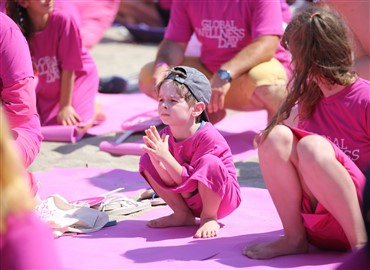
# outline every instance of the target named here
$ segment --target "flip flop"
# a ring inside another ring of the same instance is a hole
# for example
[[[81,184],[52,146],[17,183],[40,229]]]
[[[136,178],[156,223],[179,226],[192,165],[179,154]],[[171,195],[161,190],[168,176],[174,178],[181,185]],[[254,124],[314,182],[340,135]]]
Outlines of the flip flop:
[[[151,205],[153,206],[166,205],[167,203],[160,197],[157,194],[152,188],[150,188],[141,193],[139,200],[142,201],[146,200],[150,201]]]
[[[127,215],[147,209],[151,207],[151,205],[149,201],[137,201],[130,199],[124,195],[120,194],[115,194],[117,195],[112,196],[107,199],[100,205],[95,209],[97,209],[109,215]]]

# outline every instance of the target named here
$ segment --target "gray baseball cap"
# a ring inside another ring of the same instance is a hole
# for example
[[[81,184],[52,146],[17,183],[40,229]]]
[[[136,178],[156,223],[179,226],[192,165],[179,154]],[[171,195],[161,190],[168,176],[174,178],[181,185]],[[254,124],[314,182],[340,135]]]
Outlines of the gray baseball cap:
[[[173,80],[181,84],[185,85],[190,92],[195,98],[199,102],[204,102],[206,106],[209,104],[211,97],[211,86],[209,81],[207,77],[201,72],[194,68],[186,66],[177,66],[172,69],[182,72],[185,76],[182,76],[176,73],[170,72],[165,79],[166,80],[168,79]],[[208,122],[208,117],[205,109],[201,115],[201,119]]]

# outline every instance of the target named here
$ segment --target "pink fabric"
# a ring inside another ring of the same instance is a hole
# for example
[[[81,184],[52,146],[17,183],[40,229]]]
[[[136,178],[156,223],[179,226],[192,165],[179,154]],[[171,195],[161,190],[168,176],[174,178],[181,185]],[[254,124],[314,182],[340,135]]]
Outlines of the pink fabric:
[[[90,121],[94,113],[94,99],[98,89],[99,79],[96,65],[93,59],[86,49],[82,45],[78,27],[72,17],[60,12],[54,12],[50,14],[49,20],[45,29],[32,35],[30,41],[31,52],[38,75],[39,79],[38,84],[36,89],[38,110],[41,120],[41,126],[58,124],[56,117],[59,110],[59,105],[61,80],[61,73],[62,69],[75,71],[75,77],[72,101],[72,105],[81,118],[81,122],[86,122]]]
[[[211,72],[215,72],[221,65],[229,60],[233,57],[241,50],[257,38],[264,35],[275,35],[280,36],[283,34],[281,5],[280,1],[249,0],[231,1],[190,1],[174,0],[172,4],[170,21],[165,34],[165,38],[179,42],[188,42],[193,32],[195,32],[198,39],[202,44],[201,51],[201,61]],[[289,71],[289,54],[279,45],[275,56]]]
[[[161,8],[164,9],[170,10],[171,9],[172,1],[174,0],[158,0],[158,3]]]
[[[120,0],[89,0],[88,3],[84,0],[55,0],[55,8],[61,10],[65,11],[72,14],[76,21],[78,25],[81,32],[81,35],[84,46],[89,49],[98,43],[103,37],[105,32],[112,24],[114,20],[119,8]]]
[[[169,127],[164,128],[159,134],[169,134],[169,150],[182,167],[182,176],[183,182],[180,186],[174,187],[168,187],[164,185],[150,160],[149,156],[145,153],[140,160],[140,173],[146,170],[161,187],[171,192],[193,192],[197,187],[199,181],[220,196],[222,200],[218,213],[218,218],[222,218],[233,212],[241,203],[240,188],[237,180],[236,171],[232,157],[231,151],[226,141],[213,125],[208,122],[192,136],[180,142],[176,142]],[[199,216],[201,209],[201,203],[199,193],[196,199],[192,199],[188,204],[189,208],[193,210],[194,215]]]
[[[281,0],[281,6],[283,22],[287,24],[291,21],[292,17],[292,15],[289,5],[288,5],[286,0]]]
[[[348,86],[340,92],[327,98],[323,98],[315,108],[315,112],[310,119],[299,124],[299,127],[305,130],[325,136],[349,156],[364,174],[370,163],[370,82],[360,78],[353,84]]]
[[[28,269],[60,269],[60,264],[58,255],[57,255],[55,243],[51,231],[48,226],[41,221],[33,212],[28,212],[26,213],[9,215],[6,222],[7,228],[5,234],[0,234],[0,269],[15,269],[19,270]]]
[[[324,207],[319,201],[315,211],[312,211],[308,196],[304,192],[302,203],[302,216],[307,235],[309,242],[317,246],[334,250],[347,250],[351,248],[343,230],[337,221]],[[332,145],[336,155],[337,160],[341,163],[351,176],[354,183],[360,205],[362,205],[363,192],[366,180],[365,176],[350,158],[340,149],[333,142],[329,141]],[[304,137],[313,134],[306,131],[295,128],[291,128],[298,140]]]
[[[0,93],[2,108],[8,120],[15,142],[25,166],[31,165],[39,152],[42,139],[39,117],[36,111],[36,104],[35,89],[31,59],[27,43],[23,35],[16,24],[5,14],[0,12]],[[37,194],[37,186],[31,173],[29,173],[29,178],[30,184],[33,194]]]
[[[80,140],[84,135],[84,133],[79,132],[77,127],[75,126],[52,125],[51,125],[49,126],[45,126],[41,127],[42,133],[44,137],[44,141],[63,142],[69,142],[74,143]]]

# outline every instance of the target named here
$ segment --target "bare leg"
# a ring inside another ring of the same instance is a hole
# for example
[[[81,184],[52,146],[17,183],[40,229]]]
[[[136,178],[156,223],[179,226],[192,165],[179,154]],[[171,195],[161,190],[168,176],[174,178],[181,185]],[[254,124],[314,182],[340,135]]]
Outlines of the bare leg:
[[[264,142],[259,147],[259,155],[262,174],[273,201],[278,212],[284,228],[284,236],[272,242],[256,244],[244,248],[243,254],[254,259],[266,259],[278,256],[291,254],[304,253],[308,251],[308,244],[305,229],[302,223],[301,216],[301,205],[302,189],[298,173],[294,164],[297,160],[295,147],[296,142],[292,133],[286,126],[276,126],[271,132]]]
[[[213,191],[211,190],[203,184],[199,182],[198,188],[203,204],[203,209],[200,218],[201,223],[199,228],[193,237],[198,238],[208,238],[217,236],[220,226],[217,220],[217,215],[219,207],[221,202],[221,198]]]
[[[354,184],[348,172],[336,158],[334,151],[330,143],[320,136],[308,136],[300,140],[297,149],[299,157],[299,167],[306,185],[316,199],[329,211],[342,227],[353,249],[361,247],[366,243],[367,239],[363,219]]]
[[[147,172],[144,172],[145,177],[156,192],[171,208],[174,212],[173,214],[149,221],[147,224],[147,226],[154,228],[172,227],[183,226],[190,226],[195,225],[195,218],[186,204],[184,200],[180,194],[166,191],[161,188],[153,179]]]

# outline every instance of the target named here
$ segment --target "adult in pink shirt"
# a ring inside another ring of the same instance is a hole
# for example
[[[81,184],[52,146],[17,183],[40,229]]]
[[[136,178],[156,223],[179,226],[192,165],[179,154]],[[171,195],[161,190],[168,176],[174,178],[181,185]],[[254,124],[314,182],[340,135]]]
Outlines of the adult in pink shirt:
[[[30,54],[27,42],[16,24],[6,15],[0,12],[0,94],[2,109],[7,117],[11,128],[12,134],[25,166],[26,167],[30,166],[39,152],[42,139],[39,117],[36,110],[36,104],[35,85]],[[37,194],[37,186],[32,174],[29,173],[30,184],[34,194]]]
[[[194,67],[201,71],[210,79],[212,88],[212,97],[207,109],[211,122],[217,122],[225,116],[225,109],[247,111],[263,109],[267,110],[269,120],[276,112],[279,105],[286,95],[286,86],[288,79],[289,54],[280,46],[280,37],[283,33],[282,9],[280,1],[245,0],[237,1],[214,1],[210,0],[190,1],[174,0],[172,4],[170,21],[164,39],[160,45],[155,61],[144,66],[139,77],[139,87],[141,91],[152,97],[156,97],[155,85],[164,78],[169,67],[181,64]],[[185,48],[194,32],[201,45],[200,57],[184,57]]]
[[[278,256],[308,252],[310,244],[326,249],[337,250],[356,250],[363,247],[367,241],[367,237],[362,212],[363,192],[365,184],[365,173],[370,164],[370,82],[357,76],[353,69],[353,55],[347,26],[335,11],[327,8],[313,7],[295,16],[287,27],[283,39],[283,43],[292,55],[294,69],[288,97],[259,138],[258,152],[262,174],[282,222],[285,235],[274,241],[247,246],[244,250],[245,255],[254,259],[266,259]],[[298,129],[283,124],[298,103]]]
[[[81,128],[81,132],[87,130],[94,122],[100,113],[95,110],[95,96],[98,90],[99,79],[96,65],[93,59],[85,47],[83,47],[78,27],[73,17],[61,12],[53,11],[53,1],[48,2],[23,0],[18,2],[8,1],[8,14],[19,26],[28,40],[34,66],[38,79],[36,90],[37,100],[37,108],[42,126],[55,125],[76,125]]]

